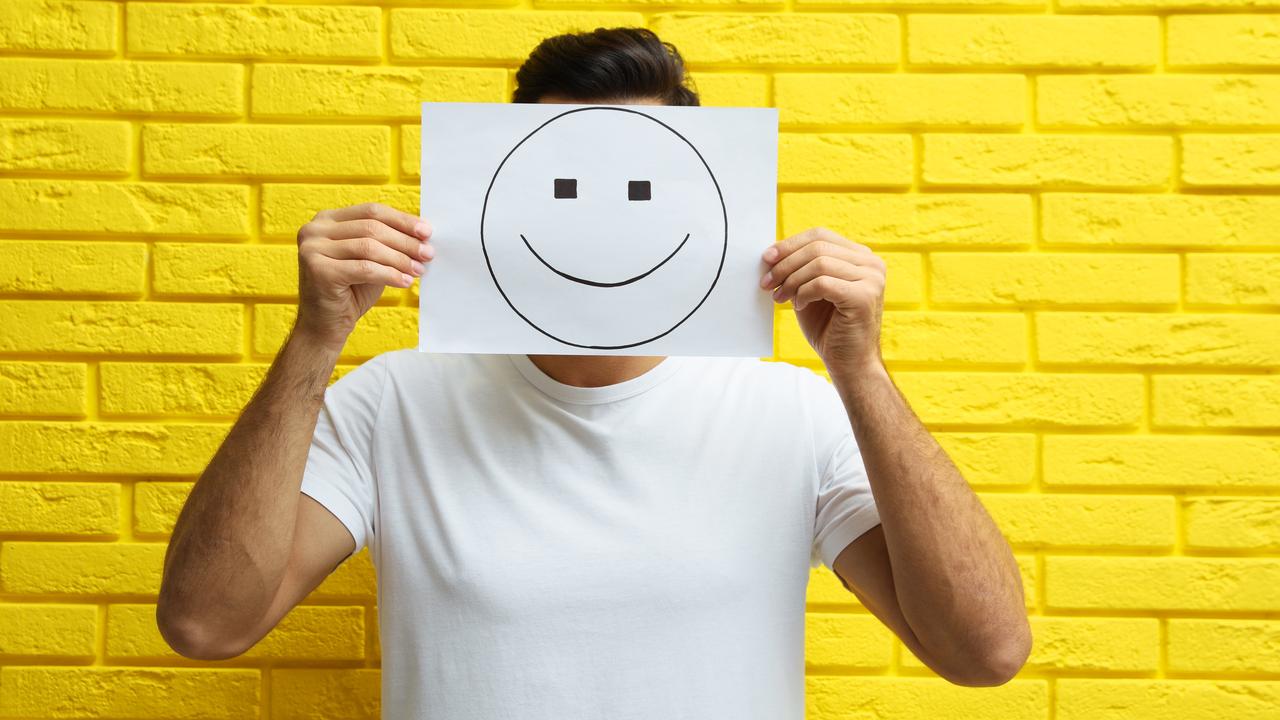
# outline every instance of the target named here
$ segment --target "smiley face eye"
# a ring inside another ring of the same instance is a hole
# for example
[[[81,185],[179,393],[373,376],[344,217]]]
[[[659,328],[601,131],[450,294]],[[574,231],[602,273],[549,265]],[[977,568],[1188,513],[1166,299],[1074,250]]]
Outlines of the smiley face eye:
[[[633,180],[628,182],[628,199],[632,201],[647,201],[651,199],[651,188],[650,181],[646,180]]]
[[[576,182],[576,178],[556,178],[554,181],[554,198],[561,199],[573,199],[577,197]]]

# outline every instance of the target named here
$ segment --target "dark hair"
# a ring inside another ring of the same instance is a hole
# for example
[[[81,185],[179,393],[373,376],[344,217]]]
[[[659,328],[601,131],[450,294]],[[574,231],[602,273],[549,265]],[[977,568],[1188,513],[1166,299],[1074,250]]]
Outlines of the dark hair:
[[[622,101],[653,97],[668,105],[696,106],[700,104],[697,93],[686,74],[682,57],[672,44],[664,42],[648,29],[632,27],[596,28],[588,32],[562,34],[546,38],[538,44],[516,72],[513,103],[535,103],[549,95],[559,95],[569,100],[586,101]]]

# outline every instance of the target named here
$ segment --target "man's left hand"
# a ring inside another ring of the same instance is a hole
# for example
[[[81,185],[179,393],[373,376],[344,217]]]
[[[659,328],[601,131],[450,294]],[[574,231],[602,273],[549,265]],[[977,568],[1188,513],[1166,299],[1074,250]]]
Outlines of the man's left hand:
[[[765,250],[761,258],[772,268],[760,279],[761,290],[777,289],[773,292],[774,302],[792,301],[800,327],[832,376],[856,374],[868,368],[883,367],[880,351],[880,330],[887,265],[869,247],[849,240],[826,228],[812,228],[776,243]]]

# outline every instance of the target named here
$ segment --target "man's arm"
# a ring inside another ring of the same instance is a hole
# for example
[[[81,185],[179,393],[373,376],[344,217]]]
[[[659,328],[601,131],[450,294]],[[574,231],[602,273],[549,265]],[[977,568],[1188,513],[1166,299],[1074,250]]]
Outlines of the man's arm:
[[[282,347],[264,381],[193,488],[179,516],[167,549],[157,608],[157,625],[165,640],[181,655],[204,660],[223,659],[241,654],[260,639],[354,549],[354,539],[343,525],[318,503],[300,494],[302,474],[327,382],[336,364],[337,352],[293,335]]]
[[[880,330],[887,265],[868,246],[848,240],[826,228],[812,228],[767,247],[761,256],[769,268],[760,281],[761,290],[772,290],[775,302],[792,301],[799,327],[824,363],[839,394],[862,457],[882,524],[843,549],[832,566],[844,583],[934,671],[959,685],[1003,684],[1018,671],[1030,653],[1031,637],[1019,571],[1009,546],[967,482],[907,404],[888,375],[880,354]]]
[[[883,367],[877,366],[834,383],[847,410],[882,523],[855,540],[838,555],[832,569],[869,610],[894,631],[917,657],[941,676],[957,684],[979,686],[1002,684],[1014,676],[1027,660],[1032,643],[1020,573],[1008,543],[957,468],[912,411]]]
[[[208,660],[235,657],[254,645],[355,549],[355,538],[324,506],[301,493],[301,485],[326,388],[346,339],[359,318],[376,302],[385,286],[408,287],[435,253],[426,243],[431,229],[421,218],[375,203],[322,211],[299,231],[299,307],[296,323],[263,382],[195,484],[177,520],[166,553],[156,612],[157,627],[170,646],[184,656]]]

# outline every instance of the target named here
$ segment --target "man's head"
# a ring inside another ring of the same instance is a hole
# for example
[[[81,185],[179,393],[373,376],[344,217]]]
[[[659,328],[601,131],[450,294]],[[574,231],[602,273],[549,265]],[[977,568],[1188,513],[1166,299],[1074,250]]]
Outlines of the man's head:
[[[541,41],[517,71],[513,103],[566,102],[593,104],[656,104],[690,106],[699,105],[699,98],[686,76],[683,59],[673,45],[661,41],[653,32],[643,28],[621,27],[552,36]]]

